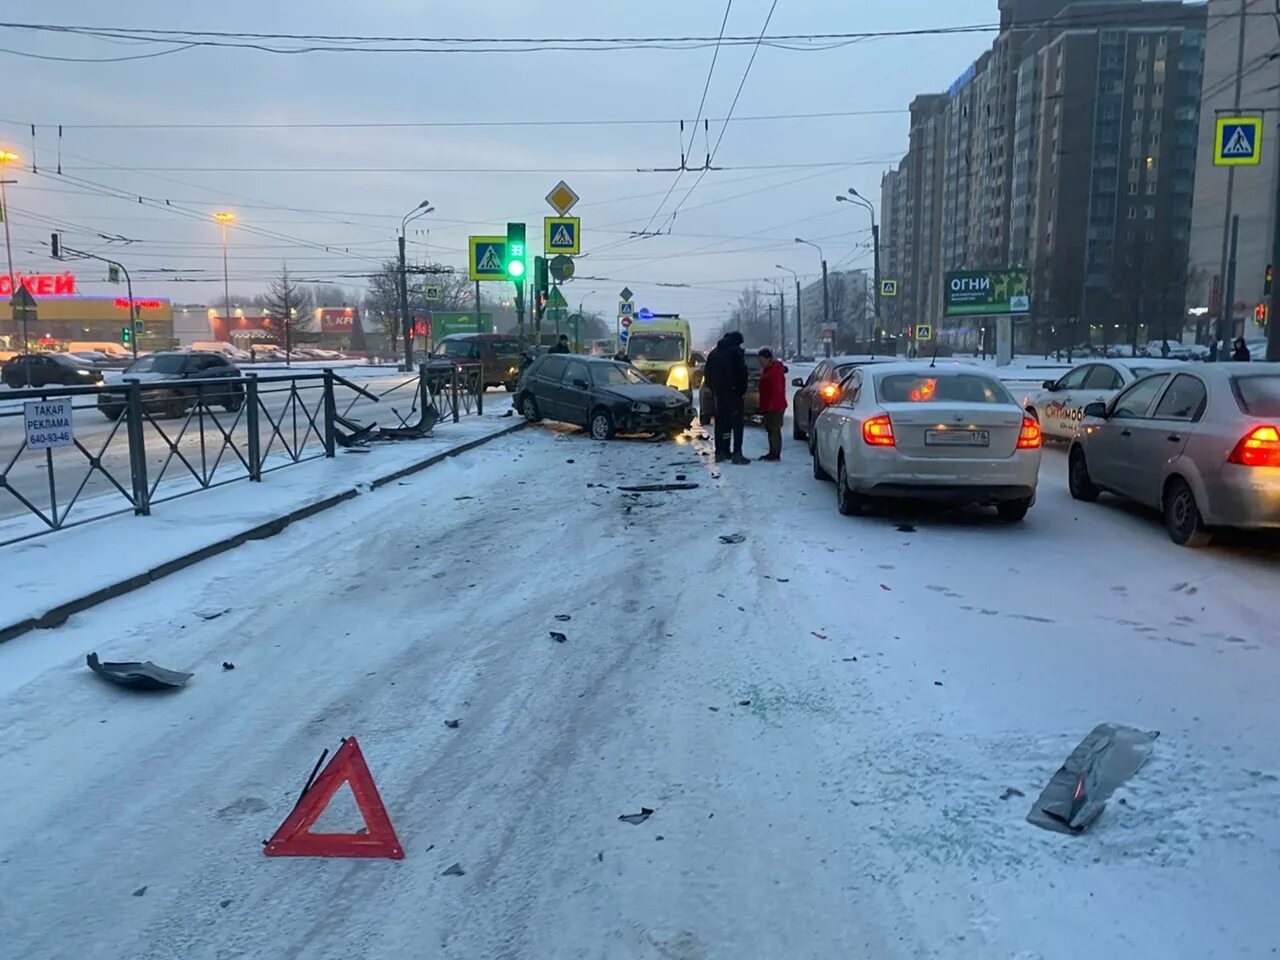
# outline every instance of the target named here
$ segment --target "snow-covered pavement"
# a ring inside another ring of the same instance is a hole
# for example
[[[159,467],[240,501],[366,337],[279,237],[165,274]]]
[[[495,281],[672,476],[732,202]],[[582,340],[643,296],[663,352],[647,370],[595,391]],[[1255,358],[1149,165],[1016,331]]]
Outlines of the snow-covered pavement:
[[[712,470],[702,444],[600,443],[545,425],[511,436],[36,634],[1,645],[0,754],[0,957],[119,960],[226,958],[786,958],[1017,958],[1021,960],[1267,957],[1277,944],[1273,887],[1280,864],[1276,551],[1263,542],[1198,552],[1175,548],[1151,516],[1114,503],[1076,504],[1066,494],[1062,453],[1046,452],[1040,499],[1023,525],[1005,526],[989,516],[840,518],[831,486],[812,480],[802,445],[787,443],[784,463]],[[357,735],[407,855],[403,862],[264,859],[260,844],[286,816],[320,750]],[[1023,821],[1032,800],[1077,741],[1104,719],[1161,731],[1153,757],[1083,837],[1046,834]],[[83,666],[86,652],[196,671],[186,689],[144,697],[103,684]],[[678,473],[702,484],[697,490],[624,496],[617,483],[673,480]],[[617,820],[645,806],[656,812],[639,826]],[[763,437],[750,430],[748,452],[763,453]]]

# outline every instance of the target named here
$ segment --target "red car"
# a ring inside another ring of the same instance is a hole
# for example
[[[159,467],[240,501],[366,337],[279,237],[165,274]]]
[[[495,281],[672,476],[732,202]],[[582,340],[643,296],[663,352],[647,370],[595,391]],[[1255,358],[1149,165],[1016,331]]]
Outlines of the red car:
[[[891,357],[878,358],[867,356],[844,355],[823,359],[805,381],[797,378],[792,381],[792,386],[800,388],[792,398],[793,439],[804,440],[810,437],[816,417],[837,398],[839,384],[855,367],[895,359]]]

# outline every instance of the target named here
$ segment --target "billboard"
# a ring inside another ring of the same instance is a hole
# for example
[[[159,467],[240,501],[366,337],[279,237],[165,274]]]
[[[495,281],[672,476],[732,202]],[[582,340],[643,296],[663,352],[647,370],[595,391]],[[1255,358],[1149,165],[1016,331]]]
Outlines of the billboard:
[[[433,311],[431,315],[433,340],[437,342],[444,337],[453,334],[494,333],[492,313],[481,312],[478,325],[475,312],[455,312]]]
[[[1030,284],[1028,271],[1024,269],[955,271],[945,274],[945,315],[949,317],[970,315],[983,316],[1030,313]]]

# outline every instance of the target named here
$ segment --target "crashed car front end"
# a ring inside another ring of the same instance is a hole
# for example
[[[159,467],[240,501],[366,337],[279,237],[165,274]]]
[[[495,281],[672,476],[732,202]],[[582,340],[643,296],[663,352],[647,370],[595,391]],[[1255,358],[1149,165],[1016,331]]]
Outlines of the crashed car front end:
[[[682,395],[674,391],[674,395],[661,400],[631,401],[620,403],[615,407],[614,416],[618,431],[624,433],[670,433],[685,430],[691,425],[693,417],[693,405]]]

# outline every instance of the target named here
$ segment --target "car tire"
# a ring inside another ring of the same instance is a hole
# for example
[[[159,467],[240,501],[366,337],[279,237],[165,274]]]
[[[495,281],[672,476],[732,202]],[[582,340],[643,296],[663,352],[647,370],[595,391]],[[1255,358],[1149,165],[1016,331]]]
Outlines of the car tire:
[[[836,480],[837,506],[839,512],[846,516],[859,516],[865,511],[865,498],[849,490],[847,472],[843,455],[842,453],[838,462],[838,468]]]
[[[612,439],[615,433],[615,426],[611,416],[607,409],[600,407],[591,412],[588,422],[588,427],[590,434],[593,439],[602,441]]]
[[[99,411],[109,422],[115,422],[119,419],[123,408],[117,409],[115,408],[99,407]]]
[[[1010,523],[1020,522],[1024,519],[1032,504],[1032,498],[1004,501],[997,503],[997,512],[1000,519],[1005,522]]]
[[[1070,495],[1075,499],[1086,502],[1095,502],[1102,491],[1093,482],[1089,473],[1087,463],[1084,452],[1078,447],[1074,447],[1069,455],[1068,478]]]
[[[165,416],[175,419],[185,417],[188,408],[186,398],[180,394],[165,403],[164,408]]]
[[[536,399],[530,394],[526,392],[520,400],[520,410],[527,422],[532,423],[540,422],[542,418]]]
[[[243,405],[244,401],[244,397],[233,393],[227,399],[223,405],[225,410],[229,412],[237,412]]]
[[[793,400],[793,439],[799,441],[805,441],[808,437],[807,432],[801,428],[799,415]]]
[[[1213,532],[1206,527],[1190,486],[1181,477],[1174,477],[1167,483],[1162,504],[1165,526],[1172,540],[1179,545],[1195,548],[1207,547],[1213,539]]]
[[[810,443],[813,475],[814,479],[826,482],[830,482],[832,478],[821,466],[811,438]]]

